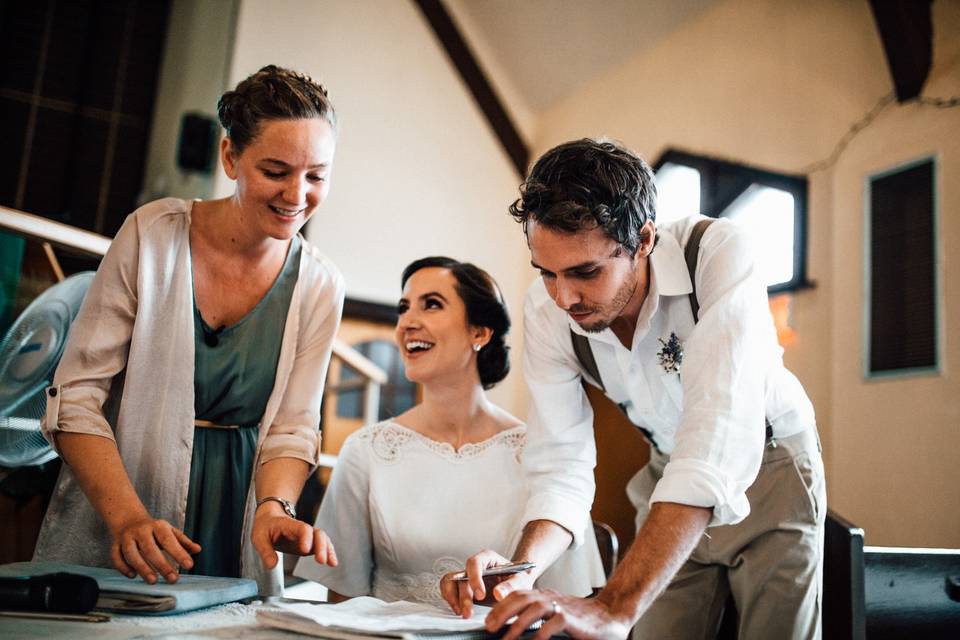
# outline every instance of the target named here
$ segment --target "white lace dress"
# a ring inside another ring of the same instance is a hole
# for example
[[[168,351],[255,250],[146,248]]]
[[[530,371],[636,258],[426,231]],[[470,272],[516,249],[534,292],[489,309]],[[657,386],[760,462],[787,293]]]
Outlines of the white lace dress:
[[[437,442],[390,420],[355,431],[344,443],[315,525],[327,532],[333,541],[340,564],[335,568],[319,565],[310,557],[299,560],[294,573],[346,596],[372,595],[387,601],[406,600],[443,604],[439,590],[439,578],[448,571],[461,570],[467,557],[487,547],[509,558],[520,537],[528,493],[520,462],[527,428],[523,425],[502,432],[487,440],[455,449],[450,444]],[[575,595],[587,595],[593,587],[603,585],[603,571],[591,528],[582,547],[568,551],[538,580],[538,585]]]

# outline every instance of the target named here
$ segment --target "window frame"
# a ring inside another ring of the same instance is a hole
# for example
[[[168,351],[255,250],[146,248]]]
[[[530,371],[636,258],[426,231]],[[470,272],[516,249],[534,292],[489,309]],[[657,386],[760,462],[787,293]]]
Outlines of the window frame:
[[[814,287],[807,277],[807,236],[808,180],[805,175],[783,174],[670,148],[661,154],[653,166],[654,173],[667,163],[686,166],[698,170],[700,174],[700,214],[715,218],[723,217],[718,213],[725,210],[754,184],[774,188],[790,193],[794,199],[794,239],[793,276],[791,280],[767,287],[770,295]]]
[[[943,292],[942,258],[940,244],[940,225],[941,219],[938,176],[940,167],[939,154],[933,153],[923,155],[866,175],[863,184],[863,288],[862,292],[863,304],[863,356],[862,365],[863,379],[868,382],[914,377],[939,376],[943,373],[944,361],[945,326]],[[935,363],[931,366],[871,371],[872,351],[871,347],[872,329],[872,182],[917,167],[926,163],[932,164],[931,189],[932,204],[931,223],[933,233],[932,250],[934,284],[933,289],[933,334]]]

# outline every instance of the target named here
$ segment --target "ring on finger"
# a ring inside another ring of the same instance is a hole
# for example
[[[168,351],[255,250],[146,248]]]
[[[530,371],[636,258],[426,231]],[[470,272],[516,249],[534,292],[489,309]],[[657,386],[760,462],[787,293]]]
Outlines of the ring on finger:
[[[551,603],[552,609],[550,617],[551,618],[561,613],[562,609],[561,605],[554,599]]]

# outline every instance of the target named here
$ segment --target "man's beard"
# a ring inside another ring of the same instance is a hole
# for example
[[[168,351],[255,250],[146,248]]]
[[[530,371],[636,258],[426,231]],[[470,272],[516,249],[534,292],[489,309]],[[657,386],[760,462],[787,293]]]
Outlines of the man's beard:
[[[635,293],[637,284],[637,280],[633,278],[622,284],[609,304],[602,307],[589,307],[585,305],[575,305],[567,311],[574,313],[590,312],[604,315],[600,319],[587,323],[577,323],[583,330],[589,333],[600,333],[607,329],[620,314]]]

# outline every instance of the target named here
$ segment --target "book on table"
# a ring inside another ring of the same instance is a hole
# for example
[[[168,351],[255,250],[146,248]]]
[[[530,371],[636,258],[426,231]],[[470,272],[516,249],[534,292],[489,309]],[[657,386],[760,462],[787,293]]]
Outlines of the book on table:
[[[112,569],[55,562],[20,562],[0,566],[0,577],[29,577],[61,572],[71,573],[89,576],[97,581],[101,593],[94,609],[119,613],[143,615],[170,615],[236,601],[256,596],[258,592],[257,584],[254,580],[239,578],[228,578],[181,574],[176,583],[170,584],[161,580],[151,586],[139,577],[131,579]]]

